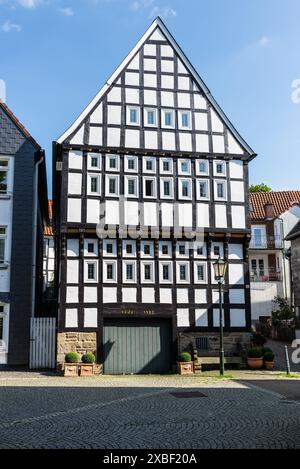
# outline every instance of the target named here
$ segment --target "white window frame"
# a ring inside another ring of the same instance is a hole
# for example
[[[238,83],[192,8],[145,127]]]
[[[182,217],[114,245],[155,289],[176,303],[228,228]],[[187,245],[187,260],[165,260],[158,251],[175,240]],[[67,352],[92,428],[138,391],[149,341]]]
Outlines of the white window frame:
[[[102,165],[102,159],[101,154],[97,153],[89,152],[87,156],[88,157],[87,168],[90,171],[101,171]],[[92,164],[92,158],[97,158],[98,164],[96,167],[93,167]]]
[[[160,198],[163,199],[170,199],[168,200],[174,199],[174,179],[170,177],[163,177],[161,178],[160,179]],[[168,195],[170,196],[164,194],[164,182],[170,182],[170,189],[171,195]]]
[[[173,159],[171,158],[165,158],[163,157],[159,159],[160,171],[161,174],[173,175]],[[169,169],[168,171],[164,170],[163,165],[164,162],[168,162],[169,164]]]
[[[159,283],[162,284],[169,284],[173,283],[173,263],[170,259],[170,261],[160,261],[159,264]],[[169,267],[169,279],[167,280],[163,279],[163,267],[166,265],[170,266]]]
[[[148,176],[144,176],[143,179],[143,198],[152,199],[156,199],[157,197],[157,179],[154,175],[154,177]],[[147,179],[149,182],[149,180],[153,181],[153,195],[151,196],[146,195],[146,183]]]
[[[137,272],[136,265],[136,261],[134,260],[123,260],[122,263],[122,273],[123,283],[129,284],[128,283],[133,284],[131,283],[136,283],[136,270]],[[133,267],[133,278],[131,279],[127,279],[126,276],[126,271],[127,265],[132,265]]]
[[[191,128],[191,112],[187,110],[179,110],[178,113],[178,128],[182,130],[190,130]],[[188,126],[184,126],[182,122],[182,119],[184,114],[187,114],[188,116]]]
[[[156,163],[157,165],[156,158],[154,157],[143,157],[143,172],[149,174],[155,174],[156,172]],[[152,161],[153,163],[153,168],[152,170],[148,170],[146,166],[147,165],[147,161]]]
[[[191,160],[186,158],[180,158],[182,159],[178,159],[178,164],[177,162],[178,168],[178,175],[181,176],[191,176]],[[188,165],[188,172],[186,172],[182,171],[181,166],[182,163],[187,163]]]
[[[85,258],[84,263],[84,283],[97,283],[98,281],[98,260],[86,260]],[[89,279],[88,276],[88,265],[92,265],[91,264],[95,266],[94,269],[94,274],[95,274],[93,279]]]
[[[137,198],[139,194],[139,181],[138,176],[129,175],[125,175],[124,177],[125,189],[124,194],[126,198]],[[135,193],[133,194],[129,194],[128,189],[128,184],[129,180],[134,180],[135,182]]]
[[[137,156],[131,155],[125,155],[125,165],[124,172],[133,173],[137,173],[138,171],[138,160]],[[134,169],[130,169],[128,163],[130,161],[134,160]]]
[[[107,172],[119,172],[120,170],[120,159],[119,155],[115,154],[106,154],[105,159],[105,167]],[[110,167],[109,163],[111,159],[115,159],[116,161],[116,168],[110,168]]]
[[[7,249],[7,233],[8,229],[7,226],[1,225],[0,228],[5,230],[4,234],[1,234],[0,232],[0,239],[3,240],[4,240],[4,257],[2,262],[0,259],[0,265],[4,265],[6,263]]]
[[[98,256],[98,240],[96,239],[84,239],[84,256],[87,257],[94,257]],[[89,244],[93,244],[94,248],[94,252],[93,253],[89,253],[88,250],[88,246]]]
[[[160,240],[159,243],[159,257],[165,259],[171,259],[172,257],[172,242],[170,241],[166,241]],[[162,249],[163,245],[167,245],[168,247],[168,254],[163,254]]]
[[[129,258],[136,257],[136,241],[132,240],[123,240],[122,243],[122,254],[124,258]],[[131,245],[133,247],[132,252],[131,254],[126,252],[126,247],[127,245]]]
[[[144,108],[144,127],[149,127],[154,128],[152,127],[157,127],[157,111],[155,108],[151,108],[148,107]],[[149,112],[153,112],[154,114],[154,124],[149,124],[148,119],[148,114]]]
[[[140,109],[138,106],[134,106],[128,105],[130,106],[126,106],[126,121],[127,125],[132,126],[139,126],[140,124]],[[131,122],[130,116],[132,110],[136,111],[137,115],[137,121],[135,122]]]
[[[103,261],[102,268],[103,283],[117,283],[117,277],[118,279],[117,270],[117,260],[108,259],[104,259]],[[114,266],[113,269],[114,278],[112,279],[108,279],[107,276],[107,265],[109,265],[110,264]]]
[[[203,176],[209,176],[209,162],[208,160],[200,159],[196,159],[195,164],[195,171],[196,175]],[[200,164],[202,164],[204,163],[206,167],[206,171],[205,172],[201,172],[200,169]]]
[[[211,245],[211,259],[217,259],[219,256],[214,254],[214,248],[215,246],[219,246],[220,247],[220,257],[223,258],[224,258],[224,244],[221,242],[212,242]]]
[[[178,199],[183,200],[191,200],[192,198],[192,180],[188,178],[178,178]],[[188,182],[189,186],[189,192],[188,196],[183,196],[182,193],[182,184],[184,181]]]
[[[189,284],[190,282],[190,262],[188,261],[176,261],[176,283],[179,284]],[[186,280],[181,280],[180,277],[180,266],[182,265],[186,265],[187,267],[186,271],[187,275],[187,276]]]
[[[87,195],[92,196],[97,196],[101,195],[101,175],[96,173],[88,173],[87,176],[88,183],[87,184]],[[96,192],[92,192],[91,187],[91,180],[92,178],[96,178],[98,180],[97,185],[98,191]]]
[[[214,200],[219,201],[227,201],[227,181],[225,180],[221,180],[214,180]],[[224,197],[218,197],[218,185],[220,184],[224,185],[223,186]]]
[[[5,192],[0,192],[0,197],[2,196],[6,197],[9,193],[10,179],[10,159],[1,157],[0,160],[0,171],[2,171],[6,172],[6,175],[7,187]],[[1,163],[3,162],[7,162],[7,166],[3,166]]]
[[[209,179],[198,179],[197,177],[196,182],[196,194],[197,200],[210,200],[210,183]],[[204,184],[203,183],[206,185],[207,191],[207,195],[204,197],[200,195],[200,184]]]
[[[175,111],[172,109],[162,109],[161,112],[161,127],[164,128],[174,129],[175,125]],[[171,125],[166,125],[165,122],[165,115],[168,113],[172,114],[171,115]]]
[[[105,179],[105,195],[108,197],[119,197],[120,186],[119,175],[113,174],[106,174]],[[109,190],[109,180],[112,179],[116,180],[116,188],[117,192],[115,193],[110,193]]]
[[[117,241],[112,239],[104,239],[103,242],[103,257],[116,257],[117,255]],[[113,252],[111,253],[107,253],[107,244],[111,244],[112,242],[113,246]]]
[[[251,241],[250,246],[254,248],[261,249],[265,248],[267,247],[267,243],[266,226],[264,225],[252,225],[251,228]],[[256,244],[255,241],[255,233],[254,235],[255,230],[259,230],[261,233],[261,244]]]
[[[195,263],[194,261],[194,283],[199,284],[206,284],[208,283],[207,276],[207,263],[205,262],[196,261]],[[203,280],[199,280],[198,277],[198,265],[202,265],[204,268],[203,272],[204,274],[204,278]]]
[[[194,244],[193,248],[194,256],[195,259],[207,259],[207,246],[205,242],[197,241],[195,241]],[[200,256],[197,252],[197,250],[199,246],[203,249],[203,252]]]
[[[188,259],[189,257],[189,242],[187,241],[176,241],[176,258]],[[185,249],[185,254],[180,254],[179,249],[180,245],[181,247],[183,245]]]
[[[141,241],[140,250],[140,257],[144,259],[150,259],[154,258],[154,242],[152,241],[147,241],[143,240]],[[150,245],[150,254],[145,254],[144,251],[144,246],[146,245]]]
[[[154,261],[146,260],[148,261],[141,261],[140,283],[142,284],[151,284],[155,283],[155,276],[154,265]],[[145,277],[145,266],[147,265],[151,265],[151,278],[150,280],[146,280]]]
[[[222,160],[216,160],[213,162],[214,172],[214,176],[219,177],[226,177],[226,162]],[[217,170],[217,166],[220,164],[222,164],[223,168],[223,172],[222,173],[218,173]]]

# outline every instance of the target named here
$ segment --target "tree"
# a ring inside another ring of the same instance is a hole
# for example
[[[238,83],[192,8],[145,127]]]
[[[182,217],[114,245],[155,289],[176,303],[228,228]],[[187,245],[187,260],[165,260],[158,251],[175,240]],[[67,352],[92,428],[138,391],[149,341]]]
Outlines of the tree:
[[[273,190],[270,187],[263,183],[259,184],[252,184],[249,189],[250,193],[263,192],[268,193],[266,192],[270,192]]]

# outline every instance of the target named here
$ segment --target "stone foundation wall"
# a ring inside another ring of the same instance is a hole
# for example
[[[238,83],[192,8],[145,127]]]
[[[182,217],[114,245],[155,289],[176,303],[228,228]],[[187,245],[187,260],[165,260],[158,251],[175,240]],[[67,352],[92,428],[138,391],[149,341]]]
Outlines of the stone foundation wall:
[[[80,355],[90,352],[97,354],[97,336],[95,332],[84,333],[82,332],[65,332],[63,333],[58,333],[57,340],[57,363],[60,364],[64,362],[65,354],[69,352],[76,352]]]
[[[219,333],[181,333],[181,331],[178,335],[178,353],[185,351],[191,352],[192,350],[196,349],[196,337],[208,337],[209,345],[208,350],[198,351],[199,355],[216,355],[219,351]],[[224,333],[224,348],[225,354],[231,355],[236,354],[239,350],[239,345],[246,346],[250,344],[250,333],[235,333],[232,332],[228,333]]]

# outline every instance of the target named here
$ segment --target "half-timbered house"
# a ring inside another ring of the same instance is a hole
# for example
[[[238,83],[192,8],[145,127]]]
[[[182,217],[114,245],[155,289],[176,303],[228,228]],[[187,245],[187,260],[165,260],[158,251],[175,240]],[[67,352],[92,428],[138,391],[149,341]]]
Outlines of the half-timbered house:
[[[162,21],[158,17],[79,117],[53,145],[54,197],[57,281],[59,302],[58,361],[63,361],[65,351],[76,350],[82,353],[88,350],[96,351],[98,361],[104,364],[104,373],[155,372],[168,371],[176,361],[179,351],[194,348],[213,351],[218,349],[219,299],[211,263],[220,256],[228,261],[224,298],[225,344],[227,353],[234,352],[237,343],[247,339],[251,322],[248,258],[248,245],[251,233],[248,200],[248,164],[255,155],[233,126]]]

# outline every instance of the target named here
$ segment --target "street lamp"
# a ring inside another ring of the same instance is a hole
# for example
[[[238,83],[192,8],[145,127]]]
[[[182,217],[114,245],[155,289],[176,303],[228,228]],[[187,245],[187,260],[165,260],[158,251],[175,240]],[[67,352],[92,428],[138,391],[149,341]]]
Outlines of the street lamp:
[[[224,347],[223,330],[223,326],[222,303],[222,286],[224,279],[226,271],[227,266],[227,262],[219,257],[213,264],[214,269],[215,279],[218,283],[219,289],[219,311],[220,343],[220,375],[223,376],[224,374]]]

